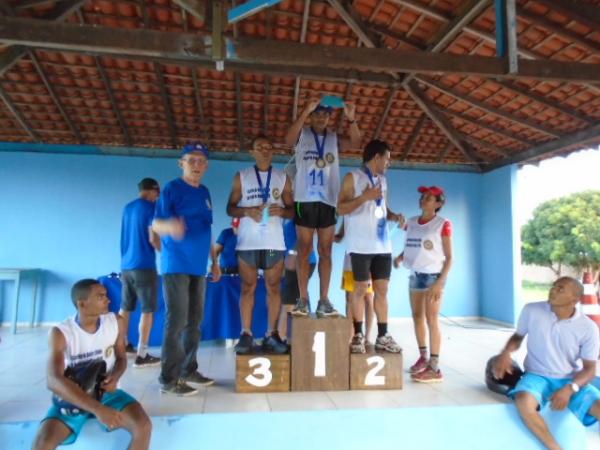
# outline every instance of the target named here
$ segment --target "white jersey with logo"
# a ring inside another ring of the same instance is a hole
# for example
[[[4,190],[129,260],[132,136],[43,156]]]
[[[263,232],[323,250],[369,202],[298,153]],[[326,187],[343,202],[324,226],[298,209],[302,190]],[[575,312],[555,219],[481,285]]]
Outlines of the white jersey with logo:
[[[115,363],[115,346],[118,336],[118,323],[116,315],[112,312],[99,316],[100,324],[95,333],[89,333],[81,328],[74,316],[57,325],[57,328],[61,331],[65,338],[66,343],[65,360],[65,367],[82,366],[86,364],[96,362],[101,359],[106,362],[107,372],[111,371]]]
[[[286,250],[283,231],[283,218],[271,215],[266,223],[258,223],[249,217],[242,217],[239,223],[236,250]],[[258,182],[254,166],[239,171],[242,197],[237,206],[242,207],[256,207],[263,204],[263,193]],[[267,204],[274,204],[284,207],[282,197],[287,175],[281,170],[272,168],[268,199]],[[268,171],[259,172],[263,188],[266,189]]]
[[[442,230],[447,219],[439,216],[436,216],[425,224],[419,224],[419,217],[413,217],[408,220],[406,224],[406,234],[403,263],[405,267],[415,272],[432,274],[441,272],[446,258],[444,252],[442,242]]]
[[[383,208],[383,219],[377,218],[375,212],[377,205],[376,200],[370,200],[365,202],[351,213],[344,216],[344,222],[346,249],[347,253],[372,254],[387,254],[392,252],[391,243],[385,220],[387,213],[386,197],[387,191],[387,182],[385,176],[381,175],[377,176],[373,176],[373,181],[376,185],[381,185],[383,197],[379,208]],[[363,169],[356,169],[351,172],[353,178],[355,197],[360,195],[368,188],[374,187]],[[379,224],[383,220],[383,234],[378,230]]]
[[[336,207],[340,188],[339,160],[338,149],[338,138],[336,133],[327,130],[323,154],[326,164],[322,169],[316,166],[319,155],[314,135],[310,127],[304,127],[301,131],[298,142],[295,148],[295,162],[297,170],[294,186],[294,201],[299,202],[321,202]],[[319,133],[318,138],[320,143],[323,139],[323,135]]]

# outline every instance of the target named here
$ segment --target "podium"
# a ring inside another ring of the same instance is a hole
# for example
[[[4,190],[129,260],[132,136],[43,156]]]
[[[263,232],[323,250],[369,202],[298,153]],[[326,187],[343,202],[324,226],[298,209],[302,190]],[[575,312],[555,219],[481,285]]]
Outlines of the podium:
[[[403,389],[402,353],[378,352],[370,345],[365,354],[351,354],[349,345],[352,333],[352,327],[349,319],[343,317],[319,318],[310,315],[305,317],[291,317],[289,330],[291,337],[291,354],[280,355],[257,352],[245,355],[236,355],[236,392],[244,393],[251,392],[319,391],[358,389]]]

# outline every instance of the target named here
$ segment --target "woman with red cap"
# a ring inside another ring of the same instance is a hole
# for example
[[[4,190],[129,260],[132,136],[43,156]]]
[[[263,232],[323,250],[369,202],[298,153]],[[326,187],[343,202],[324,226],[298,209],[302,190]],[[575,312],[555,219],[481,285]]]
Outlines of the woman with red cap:
[[[406,224],[406,236],[404,252],[394,259],[394,265],[397,269],[401,262],[410,270],[409,292],[415,332],[420,354],[415,364],[410,367],[411,376],[414,381],[426,383],[438,383],[443,381],[443,376],[439,366],[439,355],[441,343],[441,335],[438,318],[441,306],[444,286],[452,263],[451,222],[437,214],[445,202],[444,190],[436,186],[422,186],[417,189],[421,193],[420,202],[421,215],[409,219]],[[427,331],[429,331],[430,354],[428,355],[426,340]]]

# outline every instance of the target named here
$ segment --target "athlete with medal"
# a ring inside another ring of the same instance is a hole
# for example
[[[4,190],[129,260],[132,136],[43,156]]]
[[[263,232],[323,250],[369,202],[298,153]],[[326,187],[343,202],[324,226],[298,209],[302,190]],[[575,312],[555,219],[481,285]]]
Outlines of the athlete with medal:
[[[353,307],[354,333],[351,343],[351,352],[356,353],[365,353],[365,340],[363,332],[363,322],[365,310],[362,300],[372,280],[374,295],[374,307],[377,319],[378,334],[375,343],[375,348],[382,351],[397,353],[402,349],[387,331],[388,309],[387,295],[392,263],[392,249],[386,222],[391,221],[398,222],[401,227],[404,223],[404,217],[389,210],[387,203],[387,181],[384,174],[389,166],[391,157],[388,144],[380,140],[373,140],[366,145],[363,154],[363,167],[352,171],[344,177],[338,205],[338,212],[344,216],[345,236],[354,278]]]
[[[328,296],[332,265],[332,249],[336,220],[336,208],[340,185],[339,164],[339,152],[361,147],[361,135],[355,117],[355,105],[351,102],[344,102],[343,113],[349,123],[349,138],[339,138],[337,134],[327,129],[332,108],[321,104],[322,98],[310,98],[296,120],[289,129],[285,138],[286,144],[294,147],[297,172],[294,183],[294,199],[296,206],[295,222],[297,227],[298,281],[300,296],[293,312],[294,315],[307,315],[309,311],[308,288],[309,268],[309,256],[313,247],[313,237],[316,231],[318,239],[320,297],[316,312],[318,317],[334,316],[339,315],[330,302]],[[308,119],[309,126],[304,126]]]

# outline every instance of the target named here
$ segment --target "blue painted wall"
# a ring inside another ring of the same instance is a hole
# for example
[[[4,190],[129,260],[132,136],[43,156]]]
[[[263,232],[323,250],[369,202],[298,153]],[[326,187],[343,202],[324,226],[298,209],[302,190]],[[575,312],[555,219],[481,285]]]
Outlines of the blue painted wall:
[[[12,152],[0,152],[0,202],[3,216],[0,222],[0,267],[39,267],[45,270],[38,320],[44,322],[58,321],[72,312],[68,291],[73,282],[83,277],[107,274],[119,268],[119,229],[122,206],[137,195],[136,183],[145,176],[155,177],[162,184],[180,174],[175,159],[89,155],[43,154]],[[483,313],[499,320],[512,317],[512,308],[506,315],[504,306],[496,301],[495,288],[513,284],[508,278],[509,269],[502,278],[485,276],[483,272],[490,270],[498,274],[512,255],[495,253],[491,250],[497,241],[506,247],[510,242],[504,236],[509,227],[503,207],[492,209],[488,198],[492,197],[494,205],[504,205],[509,199],[506,169],[486,175],[399,170],[389,171],[390,203],[393,210],[402,212],[408,217],[418,213],[418,185],[442,185],[447,190],[448,202],[441,212],[454,223],[454,248],[455,262],[447,286],[443,313],[450,316],[478,316]],[[215,235],[230,222],[225,213],[225,205],[234,173],[247,164],[233,161],[212,161],[204,182],[211,191],[215,207]],[[410,315],[407,297],[407,270],[400,269],[393,272],[390,294],[390,316],[398,317]],[[338,309],[344,310],[344,295],[339,288],[344,250],[341,244],[334,247],[334,269],[331,288],[331,298]],[[0,282],[1,322],[7,322],[12,318],[11,283]],[[397,233],[394,243],[395,254],[401,251],[404,233]],[[27,321],[31,312],[28,305],[20,310],[19,321]],[[317,277],[313,277],[310,290],[313,300],[318,296]],[[29,287],[27,283],[24,287],[24,298],[28,299]],[[504,192],[502,196],[495,195],[498,190]]]
[[[480,287],[481,311],[482,316],[510,324],[514,324],[523,305],[518,301],[521,283],[520,276],[520,236],[517,228],[515,215],[516,171],[516,166],[502,168],[482,176],[481,191],[481,266],[479,271],[481,279]]]

